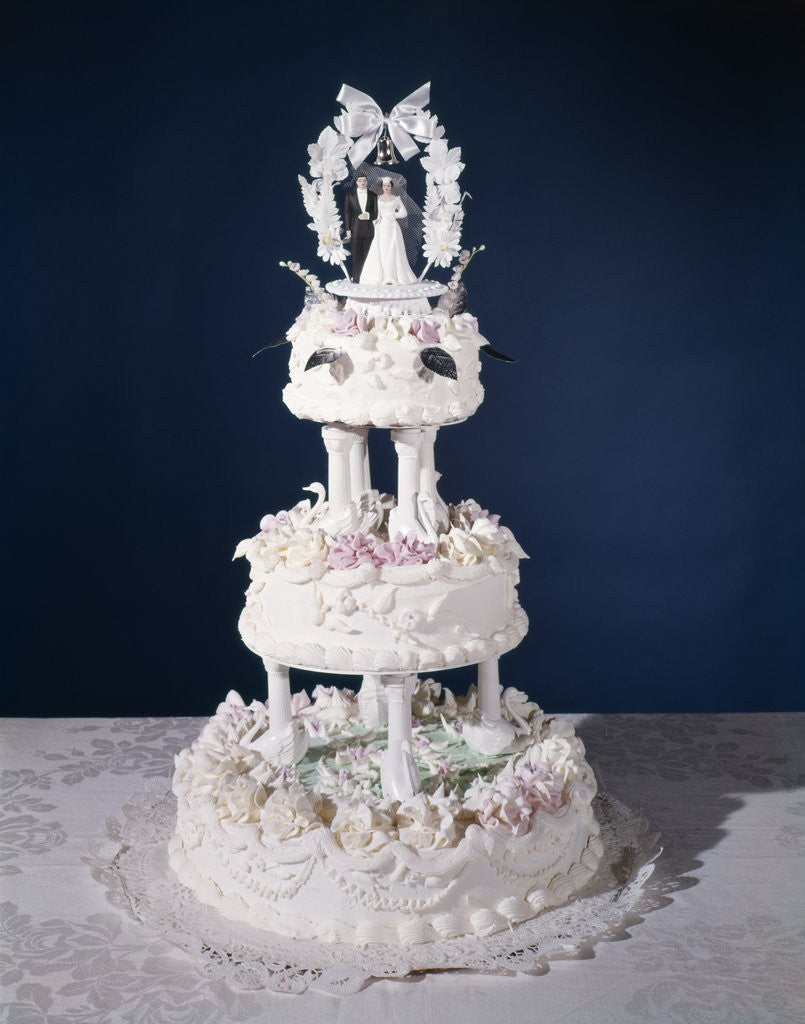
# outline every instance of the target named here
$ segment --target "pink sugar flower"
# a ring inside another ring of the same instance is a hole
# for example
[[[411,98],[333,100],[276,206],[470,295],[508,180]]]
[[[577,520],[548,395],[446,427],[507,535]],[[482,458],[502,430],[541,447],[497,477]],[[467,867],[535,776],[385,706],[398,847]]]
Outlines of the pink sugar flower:
[[[553,815],[562,807],[563,797],[563,781],[560,774],[552,771],[547,764],[537,762],[531,765],[519,764],[513,773],[519,787],[528,801],[534,812],[541,810]]]
[[[363,564],[376,565],[374,539],[359,532],[340,538],[328,554],[327,563],[330,568],[339,570],[344,569],[351,569]]]
[[[429,345],[439,344],[441,340],[438,323],[432,319],[418,319],[411,322],[411,329],[413,334],[422,342]]]
[[[331,333],[342,336],[355,336],[365,329],[364,317],[359,317],[355,310],[351,309],[346,309],[336,313],[336,317]]]
[[[399,533],[391,540],[376,547],[375,552],[375,561],[377,565],[386,565],[397,566],[423,564],[434,558],[436,554],[436,545],[423,542],[412,532],[406,535]]]

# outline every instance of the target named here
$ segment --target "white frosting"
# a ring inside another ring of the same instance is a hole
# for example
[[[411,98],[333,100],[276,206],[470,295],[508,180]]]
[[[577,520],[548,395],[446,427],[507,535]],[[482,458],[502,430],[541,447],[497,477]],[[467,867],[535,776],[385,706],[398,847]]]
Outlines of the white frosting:
[[[171,843],[171,863],[183,882],[224,914],[285,936],[342,942],[412,944],[450,936],[490,934],[565,901],[591,878],[603,850],[591,807],[596,782],[568,723],[544,718],[538,707],[530,714],[521,754],[477,764],[486,775],[463,792],[461,783],[438,784],[404,802],[385,801],[371,789],[361,789],[344,798],[303,787],[294,770],[272,778],[270,766],[249,766],[237,741],[257,713],[254,707],[235,712],[224,704],[196,742],[178,756],[173,788],[178,798],[177,833]],[[473,700],[458,701],[447,692],[439,705],[439,684],[420,683],[419,705],[429,702],[432,724],[450,708],[457,731]],[[355,733],[329,722],[328,753],[341,753],[343,765],[373,759],[373,747],[345,746]],[[426,748],[420,768],[445,755],[437,723],[415,728],[415,747]],[[334,706],[333,691],[323,688],[300,714],[316,722],[319,701],[323,711]],[[566,743],[572,745],[577,772],[563,776],[569,761]],[[537,749],[541,756],[557,756],[556,763],[531,761]],[[453,755],[462,745],[453,739]]]
[[[479,662],[506,652],[518,644],[527,631],[528,621],[517,601],[518,560],[525,555],[509,530],[472,499],[448,507],[449,527],[427,554],[410,548],[399,557],[428,558],[413,564],[374,564],[376,551],[390,558],[401,543],[383,543],[387,530],[381,522],[378,533],[349,545],[349,538],[334,539],[316,526],[325,504],[312,508],[307,499],[286,512],[263,517],[261,533],[238,544],[235,555],[249,558],[251,581],[240,623],[242,639],[253,652],[286,665],[339,672],[360,671],[394,672],[456,667]],[[329,566],[346,564],[337,557],[346,544],[347,564],[352,561],[356,543],[362,557],[374,559],[343,569]]]
[[[340,313],[324,302],[305,311],[287,333],[292,343],[290,382],[283,391],[283,400],[294,415],[324,423],[338,422],[354,426],[399,427],[460,422],[476,411],[483,398],[484,391],[479,379],[479,347],[487,342],[478,332],[475,320],[467,313],[452,318],[438,308],[424,313],[396,316],[357,314],[359,330],[349,334],[336,333],[343,326],[347,311]],[[457,380],[433,373],[424,366],[419,353],[436,345],[455,361]],[[321,348],[335,348],[342,354],[336,361],[305,369],[310,357]],[[413,334],[411,330],[423,320],[431,327]]]
[[[392,672],[439,669],[477,663],[512,649],[523,639],[529,625],[526,616],[516,599],[517,557],[502,557],[469,566],[452,565],[441,560],[414,566],[362,566],[347,570],[331,570],[314,579],[290,572],[281,564],[266,573],[255,566],[239,626],[245,644],[256,653],[287,665],[343,672],[354,670]]]

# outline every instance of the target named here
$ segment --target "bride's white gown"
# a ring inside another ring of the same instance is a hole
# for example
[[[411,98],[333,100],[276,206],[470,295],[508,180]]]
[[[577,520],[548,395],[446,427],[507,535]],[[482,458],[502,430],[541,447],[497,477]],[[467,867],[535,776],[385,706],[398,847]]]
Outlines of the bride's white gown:
[[[398,196],[388,200],[378,197],[378,212],[373,239],[360,278],[361,284],[401,284],[414,283],[416,278],[407,260],[402,233],[397,221],[407,216],[404,205]]]

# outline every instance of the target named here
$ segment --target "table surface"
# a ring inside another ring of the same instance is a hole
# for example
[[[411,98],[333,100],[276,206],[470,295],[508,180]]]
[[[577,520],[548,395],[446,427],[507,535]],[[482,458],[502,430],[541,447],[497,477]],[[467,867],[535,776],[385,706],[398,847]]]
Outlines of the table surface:
[[[387,1020],[445,1024],[456,1021],[622,1024],[649,1022],[691,1024],[779,1024],[805,1021],[805,881],[805,714],[724,714],[720,715],[576,715],[572,717],[606,788],[642,813],[661,834],[664,852],[656,868],[667,896],[619,940],[599,942],[584,958],[553,961],[542,976],[493,976],[452,972],[373,982],[357,995],[340,998],[310,991],[300,996],[263,992],[243,994],[205,979],[186,955],[110,905],[84,860],[89,843],[149,779],[169,777],[174,753],[198,735],[201,719],[8,719],[0,721],[0,894],[2,906],[0,965],[0,1022],[220,1024],[248,1020],[351,1022]]]

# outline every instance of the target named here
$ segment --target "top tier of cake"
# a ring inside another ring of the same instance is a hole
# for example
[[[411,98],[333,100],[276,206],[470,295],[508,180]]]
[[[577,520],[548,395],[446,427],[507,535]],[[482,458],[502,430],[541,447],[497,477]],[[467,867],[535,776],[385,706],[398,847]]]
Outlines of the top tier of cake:
[[[429,298],[448,292],[446,286],[430,281],[410,285],[369,286],[343,281],[328,285],[328,293],[304,308],[286,335],[292,343],[290,382],[283,391],[284,402],[297,417],[324,423],[343,423],[351,426],[402,427],[451,424],[463,421],[477,409],[485,395],[479,379],[479,349],[487,343],[471,313],[450,314],[449,308],[431,307]]]
[[[479,333],[477,321],[468,311],[464,272],[483,245],[465,249],[461,243],[466,193],[457,181],[464,169],[460,148],[449,146],[444,127],[429,109],[430,87],[427,82],[385,113],[372,97],[345,84],[336,98],[342,110],[308,148],[310,178],[299,175],[303,203],[318,241],[317,256],[343,276],[323,287],[318,277],[293,262],[282,262],[307,285],[305,306],[285,337],[291,342],[290,381],[282,393],[286,405],[298,418],[351,427],[411,428],[459,423],[476,411],[485,394],[479,380],[479,351],[502,359]],[[428,278],[442,271],[451,271],[449,284]],[[425,183],[415,183],[416,161],[420,164]],[[403,174],[398,167],[411,161]]]

